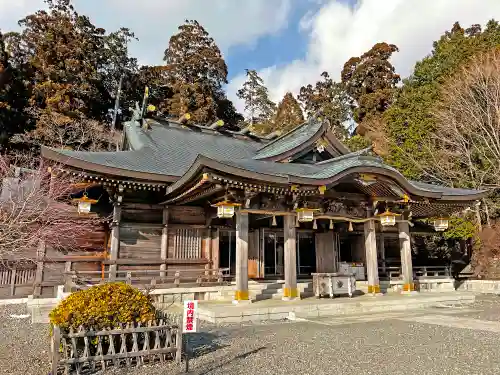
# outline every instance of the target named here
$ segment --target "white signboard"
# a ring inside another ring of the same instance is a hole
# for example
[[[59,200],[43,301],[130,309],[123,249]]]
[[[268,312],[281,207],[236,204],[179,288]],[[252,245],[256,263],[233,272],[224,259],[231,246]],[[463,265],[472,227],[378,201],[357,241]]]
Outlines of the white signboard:
[[[197,332],[197,325],[198,305],[198,301],[184,301],[183,320],[183,326],[182,333],[193,333]]]

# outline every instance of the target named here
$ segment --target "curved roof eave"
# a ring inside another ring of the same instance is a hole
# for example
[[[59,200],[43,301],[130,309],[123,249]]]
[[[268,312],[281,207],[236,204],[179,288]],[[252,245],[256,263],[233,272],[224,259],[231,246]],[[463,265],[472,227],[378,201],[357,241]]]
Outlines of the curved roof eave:
[[[136,171],[94,163],[59,153],[58,151],[42,145],[41,152],[42,157],[62,164],[71,166],[78,169],[111,175],[121,176],[136,179],[170,183],[178,180],[178,177],[174,176],[150,173],[151,172],[144,172]]]
[[[320,125],[313,135],[303,142],[296,146],[285,150],[284,151],[272,153],[268,155],[259,156],[260,153],[265,152],[268,148],[273,146],[282,141],[287,137],[296,133],[299,133],[301,129],[305,126],[310,124],[310,120],[305,122],[299,126],[288,132],[284,134],[278,138],[260,148],[254,158],[255,160],[272,161],[277,161],[285,159],[303,150],[318,140],[325,132],[329,126],[328,120],[322,121]]]
[[[318,186],[325,185],[330,185],[354,173],[370,173],[383,175],[391,178],[394,180],[411,195],[443,200],[458,201],[471,201],[479,199],[485,196],[488,192],[475,192],[471,194],[457,195],[444,194],[441,192],[431,191],[419,188],[413,184],[400,173],[389,168],[369,166],[356,166],[347,168],[341,172],[328,177],[319,179],[317,178],[288,175],[285,177],[251,171],[242,167],[237,167],[226,164],[223,162],[200,155],[181,178],[167,188],[167,195],[172,193],[180,189],[187,183],[197,176],[204,168],[206,168],[240,177],[257,180],[270,183],[283,184],[298,184]]]

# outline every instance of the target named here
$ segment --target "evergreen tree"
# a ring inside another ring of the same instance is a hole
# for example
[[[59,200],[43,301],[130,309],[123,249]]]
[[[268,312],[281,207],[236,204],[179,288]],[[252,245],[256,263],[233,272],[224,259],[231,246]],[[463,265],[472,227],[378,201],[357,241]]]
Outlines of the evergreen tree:
[[[431,134],[435,131],[437,118],[433,115],[434,107],[439,103],[443,84],[451,76],[478,54],[496,48],[500,47],[500,26],[497,21],[491,20],[483,31],[479,25],[472,25],[469,29],[464,29],[457,23],[438,40],[434,42],[431,54],[415,64],[414,70],[410,77],[406,79],[397,99],[384,115],[385,126],[390,148],[387,158],[388,162],[393,165],[409,178],[433,180],[433,176],[424,173],[432,158],[429,148],[425,146],[431,142]]]
[[[350,114],[349,99],[343,85],[332,80],[327,72],[323,72],[321,75],[323,79],[319,81],[313,87],[311,84],[301,87],[298,98],[303,104],[307,117],[313,116],[320,111],[325,118],[329,120],[332,130],[338,138],[342,141],[346,140],[348,133],[344,123],[349,120]]]
[[[248,70],[247,68],[246,73],[247,78],[242,87],[237,93],[237,97],[241,99],[245,102],[245,111],[248,113],[247,122],[252,125],[257,124],[261,124],[270,121],[275,113],[276,109],[276,104],[269,99],[268,90],[262,79],[255,70]]]
[[[36,128],[31,132],[25,133],[21,137],[23,143],[37,146],[41,143],[55,147],[67,147],[75,144],[75,139],[91,132],[100,134],[101,140],[107,139],[107,127],[102,123],[110,121],[109,110],[113,108],[119,76],[125,71],[135,68],[135,59],[128,58],[127,41],[134,36],[126,27],[108,35],[105,30],[94,25],[87,16],[77,13],[70,0],[45,0],[48,10],[40,10],[27,16],[18,23],[22,28],[19,33],[9,33],[5,35],[13,68],[22,71],[24,81],[29,83],[30,100],[27,110],[36,120]],[[103,142],[96,143],[81,141],[86,149],[101,149]],[[110,143],[103,149],[116,148],[115,144]],[[64,127],[67,131],[59,131]]]
[[[394,44],[381,43],[377,43],[370,50],[359,57],[352,57],[345,63],[342,71],[341,76],[347,92],[351,99],[351,103],[353,110],[354,120],[360,124],[366,116],[379,114],[384,112],[392,102],[396,85],[400,81],[400,77],[396,72],[389,60],[393,53],[399,50]]]
[[[25,110],[28,104],[29,96],[28,88],[24,82],[23,72],[13,66],[10,62],[9,55],[7,51],[2,33],[0,31],[0,147],[4,148],[12,135],[22,131],[28,130],[31,123],[30,118]]]
[[[180,116],[188,111],[192,116],[192,121],[204,124],[210,123],[220,118],[231,125],[235,125],[242,118],[230,104],[222,89],[227,82],[227,67],[220,50],[213,39],[198,21],[187,21],[179,27],[179,32],[170,38],[169,45],[165,52],[164,59],[166,64],[165,71],[165,84],[170,85],[174,94],[166,100],[162,108],[167,114]]]
[[[278,130],[285,133],[293,129],[304,122],[302,110],[298,102],[295,98],[291,92],[287,92],[281,102],[279,103],[272,127],[272,131]]]

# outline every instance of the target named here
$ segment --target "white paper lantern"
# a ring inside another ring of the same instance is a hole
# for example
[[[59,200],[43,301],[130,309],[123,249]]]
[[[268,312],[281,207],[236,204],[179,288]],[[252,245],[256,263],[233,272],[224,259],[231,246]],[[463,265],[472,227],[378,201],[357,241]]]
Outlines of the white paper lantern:
[[[382,226],[394,226],[396,223],[396,214],[393,213],[388,210],[385,213],[378,215],[380,219],[380,222]]]
[[[304,208],[300,208],[296,210],[297,214],[297,220],[300,222],[312,222],[314,219],[314,211],[317,211],[317,209]]]
[[[240,204],[230,202],[226,201],[223,201],[212,206],[217,207],[217,217],[220,218],[225,218],[223,219],[231,218],[234,216],[235,212],[235,207],[240,206]]]
[[[435,219],[433,223],[434,229],[439,232],[441,232],[447,230],[449,226],[449,220],[445,218],[437,218],[439,219]]]

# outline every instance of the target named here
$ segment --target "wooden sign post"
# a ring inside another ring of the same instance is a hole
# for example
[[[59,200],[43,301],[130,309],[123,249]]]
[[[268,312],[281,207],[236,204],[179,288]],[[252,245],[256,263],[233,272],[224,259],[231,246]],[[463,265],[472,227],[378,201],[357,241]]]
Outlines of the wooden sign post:
[[[184,301],[183,317],[182,321],[183,343],[185,355],[185,373],[189,372],[189,354],[188,339],[190,338],[186,334],[196,333],[198,326],[197,322],[198,314],[198,301]]]

